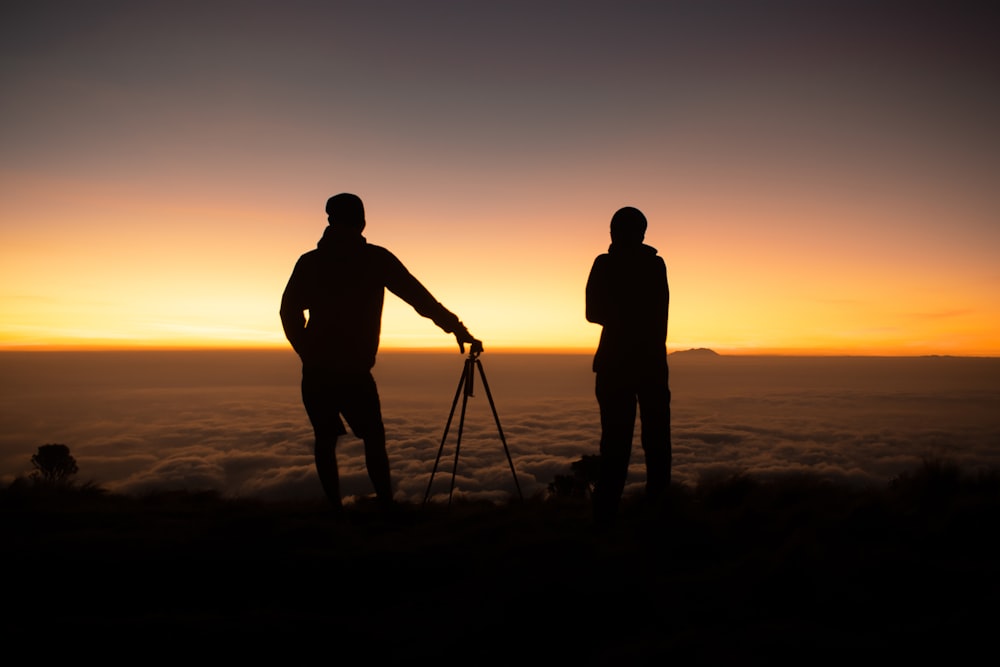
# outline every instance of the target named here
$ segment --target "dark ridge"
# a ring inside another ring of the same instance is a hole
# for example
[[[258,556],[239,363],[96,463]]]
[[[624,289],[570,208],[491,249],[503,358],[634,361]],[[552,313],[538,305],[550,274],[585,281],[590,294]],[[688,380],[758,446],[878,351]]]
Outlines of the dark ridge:
[[[320,651],[334,661],[359,646],[390,665],[452,655],[472,664],[511,664],[529,659],[574,664],[766,664],[787,659],[800,664],[834,664],[859,652],[887,652],[897,661],[985,648],[994,634],[1000,590],[1000,473],[963,474],[948,464],[930,463],[879,488],[857,489],[802,475],[767,482],[744,475],[673,488],[668,505],[651,507],[640,497],[626,497],[617,527],[604,533],[593,529],[586,497],[532,498],[500,505],[462,501],[450,505],[406,506],[388,518],[367,501],[350,507],[343,518],[333,518],[323,502],[274,503],[227,499],[213,493],[174,493],[136,498],[103,493],[99,488],[42,488],[22,484],[0,491],[0,549],[10,583],[23,582],[22,594],[8,596],[5,631],[22,642],[55,641],[68,648],[128,641],[160,653],[223,650],[229,658],[280,649],[284,661],[296,662]]]

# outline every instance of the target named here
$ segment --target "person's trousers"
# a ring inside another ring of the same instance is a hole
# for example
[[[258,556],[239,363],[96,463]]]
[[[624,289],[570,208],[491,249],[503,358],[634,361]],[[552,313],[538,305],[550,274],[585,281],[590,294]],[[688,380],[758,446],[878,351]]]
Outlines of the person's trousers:
[[[606,518],[615,516],[627,479],[638,407],[641,432],[640,440],[645,458],[647,497],[655,500],[665,495],[669,488],[671,469],[670,394],[668,373],[646,374],[630,374],[598,372],[596,376],[595,393],[599,404],[601,421],[600,460],[600,471],[594,494],[595,512]]]

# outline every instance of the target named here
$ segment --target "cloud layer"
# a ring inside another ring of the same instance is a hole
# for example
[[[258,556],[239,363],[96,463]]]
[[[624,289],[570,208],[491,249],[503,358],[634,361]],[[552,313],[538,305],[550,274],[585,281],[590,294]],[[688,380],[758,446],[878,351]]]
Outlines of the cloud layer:
[[[303,499],[322,495],[312,462],[312,432],[299,399],[297,360],[280,352],[167,353],[38,353],[0,355],[0,368],[5,378],[0,416],[0,474],[4,483],[31,471],[30,457],[43,443],[67,443],[78,462],[80,481],[94,481],[111,490],[134,493],[170,488],[219,490],[227,495],[271,499]],[[674,480],[691,484],[706,476],[747,472],[764,477],[797,472],[817,474],[836,481],[880,485],[926,458],[947,457],[970,469],[1000,466],[999,359],[726,357],[698,360],[674,355],[672,361]],[[499,428],[479,375],[462,420],[462,398],[457,400],[447,438],[443,438],[464,362],[460,354],[381,354],[377,368],[397,498],[420,503],[430,487],[433,498],[446,501],[454,477],[454,494],[501,500],[521,492],[526,497],[543,492],[556,475],[568,474],[572,462],[597,451],[600,428],[588,355],[483,355],[483,366],[500,423]],[[361,441],[348,434],[337,445],[343,492],[348,498],[370,494]],[[640,490],[645,475],[637,436],[627,491]],[[463,437],[456,462],[455,447],[460,424]]]

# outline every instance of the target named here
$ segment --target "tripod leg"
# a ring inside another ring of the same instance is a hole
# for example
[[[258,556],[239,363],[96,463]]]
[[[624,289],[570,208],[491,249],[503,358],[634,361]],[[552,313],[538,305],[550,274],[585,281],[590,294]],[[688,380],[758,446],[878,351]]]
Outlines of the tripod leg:
[[[451,406],[451,410],[445,426],[444,431],[424,497],[423,504],[427,504],[431,491],[435,474],[437,470],[445,443],[447,438],[458,401],[459,396],[462,395],[462,390],[467,378],[468,373],[464,368]],[[465,408],[463,403],[463,417]]]
[[[454,458],[452,473],[451,486],[449,492],[449,499],[448,503],[450,507],[454,489],[457,471],[461,442],[463,431],[469,392],[467,391],[463,397],[461,414],[458,429]],[[466,361],[469,369],[468,377],[472,378],[472,370],[471,361]]]
[[[478,367],[483,386],[486,392],[499,434],[510,468],[520,500],[523,502],[523,495],[520,488],[516,473],[505,437],[503,433],[499,418],[491,392],[480,359],[475,360]]]

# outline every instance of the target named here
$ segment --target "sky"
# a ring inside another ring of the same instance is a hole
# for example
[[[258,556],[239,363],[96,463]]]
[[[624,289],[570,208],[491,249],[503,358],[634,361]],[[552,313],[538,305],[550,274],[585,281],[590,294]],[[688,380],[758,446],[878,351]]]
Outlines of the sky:
[[[326,198],[339,192],[356,192],[366,203],[368,241],[388,248],[491,350],[592,351],[601,332],[584,318],[584,287],[593,258],[607,249],[609,219],[620,206],[637,206],[650,221],[646,239],[667,262],[671,291],[669,350],[705,347],[732,353],[1000,356],[1000,124],[1000,42],[986,2],[634,2],[420,2],[12,0],[0,12],[0,350],[111,347],[286,347],[277,314],[280,296],[296,259],[321,238]],[[390,295],[385,308],[382,348],[453,349],[455,340]]]
[[[93,482],[110,491],[139,495],[156,490],[213,490],[227,496],[283,500],[323,498],[312,456],[313,435],[299,397],[299,370],[293,351],[211,351],[0,354],[0,484],[31,473],[30,457],[45,443],[67,444],[78,464],[77,483]],[[725,355],[700,359],[678,354],[671,363],[673,481],[693,486],[703,479],[745,473],[761,479],[804,474],[843,484],[878,488],[900,475],[916,472],[924,460],[953,462],[969,474],[1000,468],[998,359],[947,357],[829,357]],[[484,354],[483,370],[491,391],[487,396],[478,375],[463,418],[461,400],[450,412],[464,364],[457,351],[431,354],[383,353],[376,366],[396,498],[420,504],[431,487],[429,501],[446,502],[455,473],[453,496],[497,501],[544,494],[557,476],[570,475],[573,462],[598,453],[600,418],[594,396],[590,354]],[[361,441],[349,433],[338,441],[337,453],[342,492],[347,503],[372,494]],[[642,492],[645,476],[639,438],[635,439],[626,493]]]

